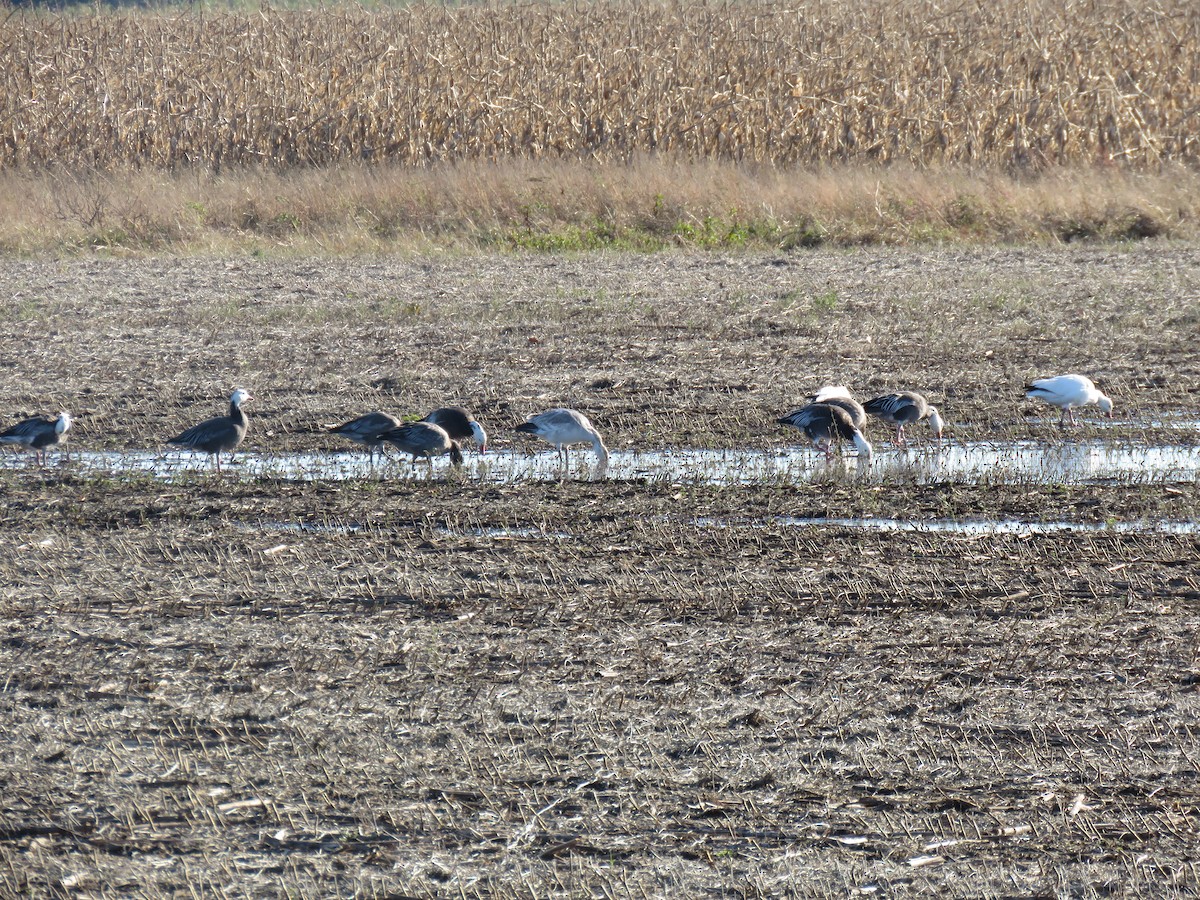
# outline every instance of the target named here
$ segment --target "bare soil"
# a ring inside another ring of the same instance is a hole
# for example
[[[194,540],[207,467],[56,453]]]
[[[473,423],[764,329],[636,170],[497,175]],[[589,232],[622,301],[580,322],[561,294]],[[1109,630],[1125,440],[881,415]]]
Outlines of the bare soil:
[[[1131,433],[1160,416],[1195,415],[1200,399],[1200,256],[1192,246],[1141,244],[1052,250],[834,251],[772,256],[653,255],[444,257],[403,260],[107,259],[3,262],[0,290],[12,312],[0,325],[0,395],[10,416],[67,407],[77,416],[76,443],[94,447],[154,447],[189,424],[221,411],[235,385],[258,396],[248,448],[296,449],[338,445],[311,430],[375,408],[417,416],[438,405],[461,401],[502,440],[530,413],[559,404],[586,410],[614,446],[781,445],[796,439],[774,421],[824,383],[845,383],[862,396],[899,389],[921,390],[937,403],[960,438],[1030,436],[1055,440],[1058,433],[1026,418],[1055,412],[1023,400],[1029,379],[1073,370],[1089,374],[1113,398]]]
[[[0,515],[0,723],[0,896],[851,896],[1194,896],[1200,889],[1200,584],[1197,536],[1073,532],[1050,535],[889,534],[781,523],[779,516],[987,517],[1088,522],[1197,519],[1200,490],[1195,484],[1016,487],[841,483],[715,487],[615,481],[484,485],[454,480],[321,482],[83,478],[59,468],[3,470]],[[79,415],[76,446],[145,448],[219,408],[236,384],[259,396],[248,445],[257,450],[337,445],[312,429],[373,408],[416,414],[447,401],[470,404],[502,444],[526,413],[561,403],[587,409],[616,446],[772,445],[794,440],[773,418],[825,381],[845,382],[860,393],[911,386],[933,394],[962,436],[1064,438],[1020,397],[1026,378],[1073,369],[1092,373],[1117,402],[1123,438],[1194,442],[1195,432],[1151,423],[1195,414],[1200,377],[1196,344],[1198,259],[1193,248],[1148,246],[1040,251],[827,253],[770,258],[700,256],[381,260],[136,260],[6,261],[0,270],[8,316],[0,326],[0,392],[13,416],[64,407]]]

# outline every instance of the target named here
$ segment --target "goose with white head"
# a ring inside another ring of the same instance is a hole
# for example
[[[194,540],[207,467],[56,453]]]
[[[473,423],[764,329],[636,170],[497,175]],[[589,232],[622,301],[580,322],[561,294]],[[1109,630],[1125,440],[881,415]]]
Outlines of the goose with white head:
[[[58,417],[38,416],[27,419],[12,426],[0,434],[0,443],[17,445],[33,451],[38,464],[45,466],[47,448],[65,444],[72,421],[70,414],[64,411],[59,413]]]
[[[865,411],[896,428],[895,442],[897,446],[905,445],[904,426],[923,420],[927,420],[937,442],[940,447],[944,428],[944,424],[938,409],[927,401],[923,395],[908,390],[876,397],[864,404]]]
[[[488,437],[485,430],[469,411],[462,407],[443,407],[433,410],[421,420],[441,427],[454,440],[460,442],[470,439],[474,440],[481,454],[486,452]]]
[[[569,446],[573,444],[590,443],[596,456],[598,465],[597,477],[604,477],[609,460],[609,453],[599,433],[585,414],[573,409],[563,408],[554,408],[534,415],[516,428],[517,432],[533,435],[554,446],[563,468],[564,478],[569,472]]]
[[[1076,374],[1068,374],[1033,381],[1027,388],[1026,398],[1041,400],[1061,409],[1060,427],[1065,427],[1069,423],[1075,426],[1079,425],[1074,413],[1076,408],[1095,404],[1109,419],[1113,417],[1113,404],[1110,398],[1098,390],[1090,378]]]
[[[217,473],[221,472],[220,453],[229,451],[231,463],[238,446],[243,442],[248,429],[249,421],[241,405],[254,399],[246,390],[239,388],[232,393],[230,400],[230,411],[228,415],[211,418],[196,425],[167,441],[168,444],[207,453],[214,459]]]

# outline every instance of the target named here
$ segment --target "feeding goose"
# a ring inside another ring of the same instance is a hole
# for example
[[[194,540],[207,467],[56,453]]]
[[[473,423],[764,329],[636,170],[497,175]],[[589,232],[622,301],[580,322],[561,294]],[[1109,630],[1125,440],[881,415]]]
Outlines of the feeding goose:
[[[481,453],[486,452],[487,438],[486,432],[483,428],[466,409],[459,407],[444,407],[433,410],[421,420],[440,426],[452,439],[459,442],[469,439],[474,439]]]
[[[779,424],[791,426],[801,430],[828,459],[833,459],[833,445],[840,439],[847,439],[853,442],[858,451],[860,462],[869,463],[873,456],[873,448],[854,424],[851,414],[841,406],[828,403],[810,403],[776,420]]]
[[[0,443],[16,444],[33,451],[39,465],[45,465],[47,448],[66,443],[66,434],[73,422],[68,412],[60,412],[56,419],[45,416],[32,417],[12,426],[0,434]]]
[[[380,442],[382,433],[400,426],[400,421],[391,415],[381,412],[371,412],[347,422],[330,430],[330,433],[346,437],[368,448],[370,464],[373,466],[376,449]]]
[[[237,447],[242,443],[248,429],[248,419],[242,408],[242,404],[254,399],[246,390],[238,388],[232,394],[230,400],[230,411],[228,415],[211,418],[186,430],[177,436],[167,441],[169,444],[207,453],[214,458],[217,474],[221,473],[220,460],[220,452],[229,452],[231,463]]]
[[[924,396],[916,392],[905,391],[876,397],[864,404],[865,411],[896,427],[896,445],[901,446],[905,444],[904,426],[927,418],[929,426],[940,446],[944,424],[939,412],[936,407],[928,403]]]
[[[1112,400],[1098,390],[1089,377],[1075,374],[1068,374],[1033,381],[1027,388],[1027,398],[1042,400],[1061,409],[1060,427],[1065,426],[1069,418],[1070,424],[1078,425],[1074,412],[1074,408],[1094,404],[1109,418],[1113,417],[1113,405]]]
[[[853,425],[861,431],[866,426],[867,420],[866,412],[862,404],[853,397],[846,386],[840,385],[828,385],[820,389],[812,398],[813,403],[824,403],[842,408],[850,415]]]
[[[597,457],[599,474],[604,475],[609,459],[609,454],[600,435],[586,416],[576,410],[564,408],[555,408],[534,415],[516,428],[517,432],[534,435],[555,446],[565,476],[569,469],[569,445],[579,443],[590,443]]]
[[[412,455],[414,463],[418,457],[425,456],[432,474],[432,457],[449,453],[453,465],[463,465],[463,456],[459,446],[442,427],[429,422],[419,421],[400,425],[380,434],[379,439],[391,443],[399,449]]]

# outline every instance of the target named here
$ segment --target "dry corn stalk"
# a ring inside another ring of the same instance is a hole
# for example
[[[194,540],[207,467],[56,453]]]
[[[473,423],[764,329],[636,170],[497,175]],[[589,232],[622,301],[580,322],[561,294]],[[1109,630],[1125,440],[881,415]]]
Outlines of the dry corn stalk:
[[[352,8],[298,12],[56,15],[18,11],[0,23],[6,65],[0,68],[0,165],[91,164],[312,165],[355,159],[409,162],[507,157],[620,159],[646,153],[790,163],[896,160],[1018,166],[1111,161],[1141,165],[1198,159],[1200,148],[1200,22],[1191,0],[1078,0],[1020,0],[951,4],[928,0],[827,0],[661,3],[650,0],[617,0],[590,4],[418,5],[381,13]]]

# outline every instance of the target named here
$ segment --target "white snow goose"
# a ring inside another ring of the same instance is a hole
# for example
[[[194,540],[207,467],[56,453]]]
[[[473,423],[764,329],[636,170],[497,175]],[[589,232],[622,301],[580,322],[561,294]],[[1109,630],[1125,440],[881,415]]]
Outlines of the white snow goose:
[[[47,448],[66,443],[66,434],[73,422],[68,412],[60,412],[56,419],[45,416],[32,417],[12,426],[0,434],[0,443],[19,445],[33,451],[39,465],[45,465]]]
[[[516,432],[534,435],[555,446],[565,476],[569,469],[569,446],[578,443],[590,443],[598,461],[598,473],[602,478],[609,462],[609,453],[599,433],[585,415],[573,409],[563,408],[553,408],[531,416],[527,421],[516,428]]]
[[[858,451],[858,458],[864,463],[869,463],[873,456],[873,448],[855,425],[851,415],[842,406],[824,402],[808,404],[778,419],[778,423],[799,429],[811,440],[815,447],[823,452],[827,460],[832,459],[834,445],[841,439],[847,439],[853,442]]]
[[[1027,388],[1027,398],[1042,400],[1061,409],[1060,426],[1065,427],[1069,419],[1071,425],[1079,425],[1074,414],[1074,408],[1094,404],[1110,419],[1112,415],[1113,404],[1111,399],[1098,390],[1089,377],[1075,374],[1067,374],[1033,381]]]
[[[459,442],[469,439],[475,440],[480,452],[486,452],[488,438],[485,430],[465,408],[456,407],[443,407],[433,410],[421,420],[440,426],[452,439]]]
[[[944,424],[937,408],[927,402],[926,398],[919,393],[908,391],[904,391],[876,397],[864,404],[865,411],[896,428],[895,443],[899,446],[905,445],[904,428],[907,425],[927,418],[931,430],[940,446]]]
[[[204,421],[186,430],[166,443],[208,453],[214,460],[217,473],[221,473],[220,456],[221,452],[229,452],[231,463],[237,447],[242,443],[248,429],[248,419],[242,408],[243,403],[254,399],[246,390],[238,388],[232,394],[230,400],[230,411],[228,415],[215,417]]]
[[[367,447],[369,451],[369,463],[373,466],[376,449],[380,442],[382,433],[397,427],[401,424],[397,418],[382,412],[371,412],[331,429],[329,433],[341,435]]]
[[[812,398],[813,403],[824,403],[842,408],[850,415],[853,425],[861,431],[867,424],[867,414],[860,401],[856,400],[845,385],[827,385],[819,390]]]
[[[420,421],[403,424],[381,433],[378,439],[391,443],[399,449],[412,455],[414,463],[420,457],[425,457],[432,475],[432,457],[449,454],[452,463],[457,466],[463,464],[463,456],[459,446],[442,427],[429,422]]]

